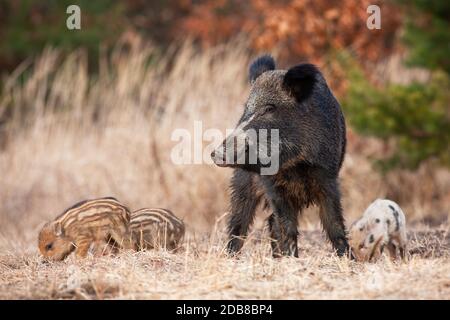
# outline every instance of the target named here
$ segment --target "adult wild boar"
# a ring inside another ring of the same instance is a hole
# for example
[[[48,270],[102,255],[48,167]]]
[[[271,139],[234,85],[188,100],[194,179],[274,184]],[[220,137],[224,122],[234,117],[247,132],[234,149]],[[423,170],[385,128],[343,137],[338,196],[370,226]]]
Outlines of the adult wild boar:
[[[338,176],[344,157],[346,142],[346,134],[345,121],[338,102],[330,90],[322,74],[314,65],[305,63],[293,67],[288,70],[275,70],[275,63],[272,57],[265,55],[255,60],[249,67],[249,76],[251,90],[242,115],[235,129],[211,155],[214,162],[219,166],[235,168],[231,183],[231,214],[228,225],[229,238],[228,248],[231,253],[239,252],[254,218],[256,208],[262,199],[273,212],[268,220],[272,239],[273,256],[288,255],[298,256],[297,240],[298,234],[298,216],[303,209],[313,204],[320,207],[320,217],[323,227],[337,254],[341,256],[348,252],[348,246],[341,204]]]

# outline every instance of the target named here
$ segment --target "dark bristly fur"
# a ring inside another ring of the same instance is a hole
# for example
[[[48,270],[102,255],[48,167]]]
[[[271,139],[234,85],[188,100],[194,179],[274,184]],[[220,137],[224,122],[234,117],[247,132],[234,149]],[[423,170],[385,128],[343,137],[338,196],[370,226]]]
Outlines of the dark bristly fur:
[[[320,209],[320,216],[325,232],[339,255],[344,255],[348,250],[348,246],[342,211],[338,179],[338,175],[344,158],[346,139],[345,121],[339,104],[332,93],[318,68],[310,64],[301,64],[288,70],[275,70],[275,63],[270,56],[264,56],[254,60],[249,69],[249,77],[252,87],[244,112],[237,126],[244,124],[242,130],[279,129],[280,147],[279,170],[275,175],[261,175],[261,164],[240,164],[224,165],[235,168],[231,183],[231,213],[228,226],[229,237],[228,250],[233,253],[240,251],[243,242],[253,221],[256,207],[263,198],[268,203],[272,213],[268,220],[270,228],[274,256],[285,255],[298,256],[297,239],[297,219],[302,210],[310,205],[318,205]],[[218,160],[227,152],[234,152],[237,159],[236,149],[226,149],[221,153],[218,148],[212,154],[213,159],[218,165],[225,166]],[[226,145],[226,139],[222,145]]]
[[[257,59],[250,65],[249,70],[249,80],[251,83],[255,81],[261,74],[267,71],[276,69],[275,68],[275,62],[273,58],[269,55],[263,55]]]
[[[315,79],[316,75],[320,73],[316,66],[311,64],[306,63],[295,66],[287,71],[283,81],[283,85],[289,90],[292,90],[293,95],[297,98],[298,102],[303,101],[311,95],[316,78]]]

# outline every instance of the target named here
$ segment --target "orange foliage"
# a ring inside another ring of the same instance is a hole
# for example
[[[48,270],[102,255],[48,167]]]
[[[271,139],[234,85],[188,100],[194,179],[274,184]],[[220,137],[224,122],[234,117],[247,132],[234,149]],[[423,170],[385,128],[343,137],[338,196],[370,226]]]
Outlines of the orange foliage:
[[[228,39],[241,32],[249,36],[252,47],[258,51],[271,51],[276,47],[283,59],[303,59],[320,63],[325,53],[332,49],[349,48],[364,60],[374,61],[382,57],[392,49],[395,32],[400,26],[400,11],[393,3],[368,0],[289,0],[280,1],[260,0],[239,1],[235,0],[222,0],[196,1],[194,5],[191,1],[179,0],[187,14],[180,18],[175,27],[180,36],[188,34],[196,38],[204,46],[214,45]],[[366,21],[369,15],[366,11],[367,7],[372,4],[378,4],[381,9],[382,30],[369,30],[366,26]]]

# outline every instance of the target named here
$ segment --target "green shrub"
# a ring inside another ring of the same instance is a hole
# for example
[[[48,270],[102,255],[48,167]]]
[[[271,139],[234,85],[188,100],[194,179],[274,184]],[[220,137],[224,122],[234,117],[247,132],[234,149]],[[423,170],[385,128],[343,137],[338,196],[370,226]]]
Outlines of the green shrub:
[[[343,102],[343,106],[351,125],[361,134],[375,136],[387,141],[393,139],[395,143],[395,149],[392,155],[387,158],[380,157],[378,164],[385,170],[400,166],[414,169],[423,161],[432,158],[437,159],[441,164],[450,166],[450,80],[447,74],[443,72],[435,72],[429,83],[413,83],[406,85],[388,84],[381,88],[376,87],[369,83],[362,73],[357,67],[353,66],[348,73],[349,87]]]
[[[124,24],[123,9],[119,1],[109,0],[48,0],[44,1],[36,0],[0,0],[0,70],[5,69],[10,71],[19,63],[42,52],[43,48],[49,45],[68,52],[76,48],[83,47],[89,51],[92,63],[97,61],[100,43],[113,43],[123,29]],[[79,5],[81,9],[81,30],[68,30],[66,26],[66,20],[69,16],[66,12],[67,7],[73,4]]]

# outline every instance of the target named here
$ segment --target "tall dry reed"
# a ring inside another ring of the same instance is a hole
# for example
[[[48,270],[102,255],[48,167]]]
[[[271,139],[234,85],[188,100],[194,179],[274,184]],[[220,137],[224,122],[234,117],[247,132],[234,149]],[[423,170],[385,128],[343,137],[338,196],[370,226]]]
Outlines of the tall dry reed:
[[[58,214],[66,207],[82,199],[104,196],[115,196],[134,209],[146,206],[168,207],[185,220],[190,230],[207,229],[214,225],[215,218],[223,215],[228,209],[228,183],[231,171],[207,164],[177,165],[171,161],[172,148],[179,142],[170,139],[174,130],[184,128],[193,134],[194,121],[202,121],[203,129],[216,128],[223,130],[234,126],[240,115],[249,87],[247,83],[247,67],[250,58],[242,42],[237,41],[230,44],[199,52],[189,43],[163,53],[138,39],[129,39],[126,43],[120,43],[110,55],[104,55],[100,60],[98,73],[94,75],[88,72],[87,55],[81,50],[64,58],[57,50],[47,49],[34,61],[26,61],[4,80],[0,98],[0,113],[10,119],[0,133],[3,141],[0,155],[0,246],[23,244],[34,245],[37,232],[42,223]],[[450,190],[449,173],[445,170],[430,179],[428,171],[410,174],[404,173],[383,177],[371,167],[368,155],[381,151],[378,143],[356,137],[349,140],[349,149],[342,172],[342,181],[345,214],[350,222],[376,197],[392,196],[401,200],[409,219],[448,215],[445,208],[450,200],[444,196]],[[318,227],[315,209],[310,209],[304,214],[302,227]],[[438,203],[432,201],[434,191],[439,197]],[[421,183],[432,183],[422,188]]]

